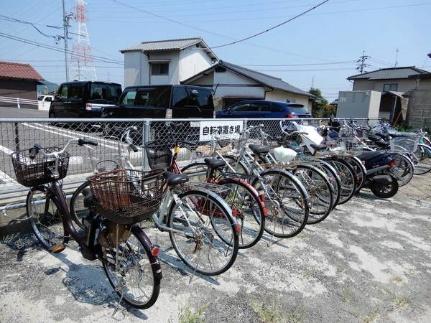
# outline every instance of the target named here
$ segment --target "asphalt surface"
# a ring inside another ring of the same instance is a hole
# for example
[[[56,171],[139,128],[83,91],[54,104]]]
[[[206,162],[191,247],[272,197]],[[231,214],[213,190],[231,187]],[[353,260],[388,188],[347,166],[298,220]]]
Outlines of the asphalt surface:
[[[0,105],[0,118],[47,118],[48,116],[48,111],[40,111],[36,109],[24,108],[19,109],[16,107],[1,107]]]
[[[118,305],[118,298],[111,288],[99,263],[84,261],[73,245],[60,254],[52,255],[40,249],[30,236],[16,234],[5,237],[0,245],[0,322],[9,322],[209,322],[431,322],[431,175],[414,178],[408,186],[402,188],[396,197],[388,200],[378,200],[366,191],[346,204],[338,207],[324,222],[306,228],[300,235],[292,239],[275,241],[268,235],[252,249],[242,251],[231,269],[220,277],[208,278],[194,275],[183,266],[171,249],[168,235],[148,228],[152,241],[161,245],[163,278],[159,299],[152,308],[142,311],[135,310]]]

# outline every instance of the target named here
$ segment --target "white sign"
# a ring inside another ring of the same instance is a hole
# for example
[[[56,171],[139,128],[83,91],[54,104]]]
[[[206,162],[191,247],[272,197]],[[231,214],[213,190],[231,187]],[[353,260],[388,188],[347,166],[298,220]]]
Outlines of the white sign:
[[[238,139],[243,129],[243,121],[228,121],[215,120],[211,121],[200,121],[200,130],[199,141],[208,141],[214,139],[215,137],[223,139]]]

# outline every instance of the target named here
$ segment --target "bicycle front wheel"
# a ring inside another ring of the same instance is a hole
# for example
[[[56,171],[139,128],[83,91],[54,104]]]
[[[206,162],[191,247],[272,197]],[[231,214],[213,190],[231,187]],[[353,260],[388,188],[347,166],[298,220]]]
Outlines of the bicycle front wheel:
[[[28,193],[26,201],[26,207],[27,215],[34,233],[36,237],[46,250],[50,251],[53,246],[65,243],[65,233],[61,214],[57,206],[51,198],[46,188],[41,186],[42,187],[32,188]]]
[[[326,161],[328,162],[335,168],[339,175],[341,180],[341,194],[340,199],[338,204],[343,204],[350,200],[353,196],[356,191],[356,180],[355,173],[353,169],[348,162],[342,159],[327,159]]]
[[[309,196],[309,200],[310,210],[307,224],[314,224],[323,221],[330,213],[333,207],[334,198],[333,194],[333,190],[327,176],[320,170],[310,165],[300,164],[293,171],[293,172],[306,188]]]
[[[253,180],[253,186],[260,192],[264,194],[265,198],[265,205],[268,210],[268,215],[265,220],[265,231],[274,236],[280,238],[290,238],[300,233],[306,225],[308,219],[309,213],[308,195],[306,189],[298,179],[293,175],[281,170],[269,170],[264,172]]]
[[[107,238],[105,244],[102,250],[102,255],[101,260],[106,274],[110,283],[119,296],[121,300],[130,305],[137,308],[144,309],[151,307],[156,301],[158,297],[160,289],[160,282],[162,277],[160,265],[156,257],[151,254],[151,247],[142,230],[137,226],[132,226],[130,235],[125,241],[121,241],[117,244]]]
[[[228,270],[233,264],[238,254],[239,242],[239,226],[232,216],[232,211],[222,198],[215,194],[207,190],[195,188],[179,194],[172,202],[170,207],[167,222],[170,229],[169,233],[171,242],[176,252],[181,259],[186,264],[196,272],[205,275],[218,275]]]
[[[417,175],[422,175],[427,173],[431,171],[431,147],[429,146],[420,144],[414,152],[413,161],[415,165],[414,174]]]

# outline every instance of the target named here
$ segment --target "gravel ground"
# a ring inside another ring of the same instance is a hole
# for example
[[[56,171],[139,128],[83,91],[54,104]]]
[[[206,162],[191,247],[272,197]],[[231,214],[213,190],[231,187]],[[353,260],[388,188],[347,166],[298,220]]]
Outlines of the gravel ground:
[[[254,248],[241,251],[236,263],[227,273],[213,279],[192,275],[176,258],[170,247],[166,234],[151,231],[152,240],[160,244],[165,251],[161,255],[164,276],[160,296],[155,306],[144,312],[121,307],[98,262],[86,262],[72,246],[61,254],[51,255],[40,249],[30,236],[5,236],[0,246],[0,322],[132,322],[144,320],[151,322],[397,322],[431,322],[431,175],[416,178],[406,187],[402,188],[396,198],[388,200],[377,200],[366,191],[345,205],[341,206],[322,223],[307,227],[297,238],[277,241],[268,236]]]

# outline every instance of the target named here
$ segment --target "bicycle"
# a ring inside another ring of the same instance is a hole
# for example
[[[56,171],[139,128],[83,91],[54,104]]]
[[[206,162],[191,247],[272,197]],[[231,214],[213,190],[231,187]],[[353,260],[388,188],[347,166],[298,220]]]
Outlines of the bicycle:
[[[275,237],[282,238],[288,238],[293,237],[300,233],[306,225],[309,215],[310,210],[308,193],[305,187],[297,177],[283,169],[277,168],[266,169],[255,160],[248,151],[245,150],[245,144],[251,131],[257,127],[257,126],[243,131],[238,142],[239,148],[236,155],[223,155],[214,149],[214,155],[225,163],[226,171],[235,173],[248,181],[252,186],[256,188],[259,194],[264,196],[265,204],[268,214],[265,220],[264,230]]]
[[[234,263],[238,253],[240,226],[232,215],[232,210],[220,196],[225,191],[215,185],[187,184],[188,176],[184,174],[177,174],[167,171],[171,163],[172,155],[167,151],[160,152],[149,143],[145,147],[150,167],[155,170],[162,169],[165,175],[168,184],[160,207],[151,217],[157,229],[169,232],[170,240],[175,251],[181,260],[195,272],[205,275],[218,275],[228,270]],[[77,214],[83,210],[84,214],[86,209],[81,207],[89,193],[88,189],[89,183],[85,182],[74,193],[71,199],[71,212]],[[124,153],[119,142],[118,149],[119,162],[117,168],[132,171],[136,169]],[[129,144],[129,148],[136,151],[137,147],[128,138],[134,127],[128,127],[120,139],[120,143],[125,139]],[[219,262],[217,267],[215,259]]]
[[[151,307],[158,298],[162,276],[161,269],[158,259],[159,250],[158,246],[153,245],[145,233],[134,222],[147,216],[155,208],[159,206],[161,199],[158,193],[164,182],[161,172],[136,172],[133,179],[144,187],[140,192],[123,189],[129,185],[128,177],[118,177],[119,174],[103,173],[104,181],[98,181],[112,188],[110,193],[121,192],[123,198],[121,210],[117,210],[115,202],[122,202],[114,199],[110,205],[103,204],[103,200],[98,201],[93,198],[86,200],[92,209],[84,220],[82,227],[76,224],[70,214],[61,180],[67,175],[69,156],[67,149],[71,144],[96,146],[97,142],[84,139],[70,139],[63,149],[56,147],[44,148],[38,144],[28,150],[16,151],[11,155],[17,181],[30,189],[26,201],[26,210],[34,233],[44,248],[53,253],[62,252],[71,238],[76,241],[83,257],[89,260],[100,260],[110,283],[122,301],[132,306],[143,309]],[[101,188],[96,185],[92,188],[92,192],[102,192]],[[141,212],[135,217],[128,217],[134,214],[138,208]],[[95,180],[94,176],[90,181]]]
[[[179,146],[177,142],[175,150],[173,161],[171,168],[175,173],[183,173],[203,183],[210,183],[225,186],[228,190],[222,196],[231,208],[234,216],[240,221],[241,227],[239,248],[249,248],[255,245],[261,238],[263,234],[265,225],[265,218],[268,214],[268,209],[265,207],[264,196],[259,194],[254,187],[236,173],[226,171],[226,162],[220,159],[214,158],[205,158],[203,162],[195,162],[187,165],[180,170],[176,162]],[[191,146],[197,146],[194,142]]]

